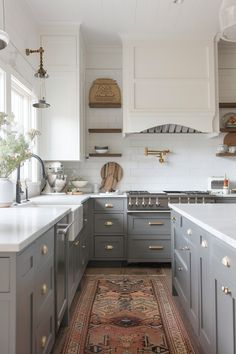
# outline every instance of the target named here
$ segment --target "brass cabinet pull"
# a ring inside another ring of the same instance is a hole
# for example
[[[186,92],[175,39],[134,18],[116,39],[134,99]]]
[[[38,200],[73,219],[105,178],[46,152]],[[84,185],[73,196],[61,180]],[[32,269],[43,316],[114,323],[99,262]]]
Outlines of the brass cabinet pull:
[[[42,336],[41,339],[41,347],[44,348],[45,348],[47,341],[47,336]]]
[[[172,218],[173,223],[174,222],[176,221],[176,217],[174,215]]]
[[[222,290],[225,295],[227,295],[231,294],[231,292],[229,288],[227,287],[222,286]]]
[[[207,240],[202,240],[201,245],[203,248],[207,248],[208,247],[208,243]]]
[[[178,267],[178,269],[177,267],[178,271],[183,271],[183,267]]]
[[[184,251],[186,251],[190,250],[190,247],[186,246],[179,248],[179,250]]]
[[[74,246],[78,247],[77,246],[79,245],[80,241],[79,240],[74,242]]]
[[[48,285],[44,283],[42,286],[41,290],[41,294],[44,295],[46,294],[48,290],[47,286]]]
[[[230,267],[231,266],[230,261],[230,260],[226,255],[224,258],[223,256],[221,263],[226,267]]]
[[[159,245],[155,246],[149,246],[149,249],[152,250],[162,250],[165,248],[162,246],[157,246]]]
[[[113,204],[107,203],[105,204],[105,208],[113,208]]]
[[[113,224],[113,222],[111,221],[106,221],[104,224],[104,226],[112,226]]]
[[[42,255],[46,255],[48,252],[48,247],[45,243],[42,247],[41,251]]]
[[[107,250],[113,250],[114,247],[111,245],[106,245],[103,247]]]
[[[192,229],[188,228],[190,229],[187,229],[187,235],[190,236],[192,235]]]
[[[149,226],[159,226],[164,225],[164,223],[159,221],[155,221],[153,222],[149,222]]]

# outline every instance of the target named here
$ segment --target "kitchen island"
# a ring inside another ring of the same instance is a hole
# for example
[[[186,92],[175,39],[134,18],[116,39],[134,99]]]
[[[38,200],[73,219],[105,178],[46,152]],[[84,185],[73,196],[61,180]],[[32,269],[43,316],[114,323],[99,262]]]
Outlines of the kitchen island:
[[[59,223],[66,226],[68,221],[67,216],[70,211],[69,206],[68,208],[51,206],[43,208],[36,207],[0,209],[0,325],[1,329],[0,334],[0,352],[4,354],[11,354],[50,353],[55,337],[55,300],[54,269],[56,268],[55,253],[57,245],[56,238]]]
[[[182,205],[170,204],[171,211],[172,230],[171,234],[172,250],[172,276],[173,294],[178,295],[182,309],[185,313],[192,327],[202,351],[207,354],[224,353],[231,354],[235,353],[236,332],[235,329],[236,312],[235,308],[236,292],[235,278],[236,266],[236,205],[229,204],[197,205]]]

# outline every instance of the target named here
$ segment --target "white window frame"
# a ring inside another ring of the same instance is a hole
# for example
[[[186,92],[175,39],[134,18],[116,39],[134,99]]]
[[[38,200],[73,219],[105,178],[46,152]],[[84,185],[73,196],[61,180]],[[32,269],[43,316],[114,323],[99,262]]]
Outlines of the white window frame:
[[[11,75],[10,83],[11,87],[11,110],[14,112],[12,108],[12,93],[13,91],[21,96],[22,96],[23,103],[22,108],[22,112],[20,112],[22,120],[19,123],[22,129],[22,131],[25,135],[30,129],[37,129],[37,120],[36,109],[32,105],[33,100],[35,100],[35,96],[32,91],[22,84],[22,82],[18,80],[15,76]],[[26,179],[34,182],[38,180],[38,169],[37,162],[34,158],[29,160],[25,161],[21,169],[21,180]],[[36,143],[33,150],[33,153],[37,153],[38,147]]]
[[[5,112],[6,102],[6,74],[4,70],[0,68],[0,110],[1,112]]]

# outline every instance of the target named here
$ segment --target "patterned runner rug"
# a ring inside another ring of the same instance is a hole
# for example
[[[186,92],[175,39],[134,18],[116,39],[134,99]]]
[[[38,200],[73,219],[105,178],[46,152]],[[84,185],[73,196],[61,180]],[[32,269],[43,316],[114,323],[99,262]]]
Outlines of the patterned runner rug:
[[[147,354],[151,353],[174,354],[194,354],[194,352],[188,336],[174,304],[165,282],[164,277],[146,277],[127,275],[119,275],[121,276],[86,277],[83,289],[77,300],[70,327],[66,334],[63,348],[60,352],[64,354],[82,354],[99,353],[111,354],[115,353],[120,354]]]

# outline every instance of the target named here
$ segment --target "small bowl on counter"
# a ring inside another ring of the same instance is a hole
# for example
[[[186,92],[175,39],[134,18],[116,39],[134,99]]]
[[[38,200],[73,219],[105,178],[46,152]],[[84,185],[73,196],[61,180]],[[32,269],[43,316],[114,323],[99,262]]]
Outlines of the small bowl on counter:
[[[88,183],[88,181],[82,180],[77,180],[73,181],[73,180],[71,181],[72,185],[76,188],[81,188],[85,187]]]
[[[94,148],[96,153],[101,154],[109,153],[108,152],[108,146],[101,147],[99,146],[95,146]]]

